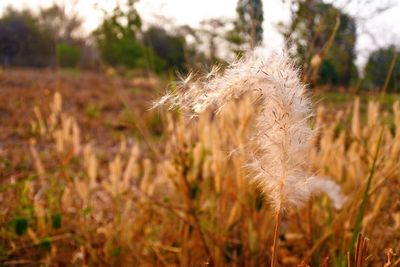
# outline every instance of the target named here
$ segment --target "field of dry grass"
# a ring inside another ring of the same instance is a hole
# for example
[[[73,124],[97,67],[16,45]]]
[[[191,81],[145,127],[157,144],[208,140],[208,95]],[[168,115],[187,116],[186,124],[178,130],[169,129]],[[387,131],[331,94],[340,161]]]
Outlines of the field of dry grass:
[[[23,266],[210,266],[266,266],[270,263],[274,220],[272,211],[257,188],[249,182],[246,166],[247,138],[255,111],[250,99],[229,103],[218,115],[208,112],[193,120],[188,120],[177,111],[147,110],[163,87],[154,80],[131,79],[96,73],[62,73],[57,76],[50,72],[17,70],[0,72],[0,254],[0,265]],[[320,101],[311,124],[320,131],[311,152],[311,171],[340,183],[345,199],[344,207],[337,211],[325,195],[316,196],[300,209],[287,211],[284,215],[279,235],[278,266],[347,266],[400,266],[400,103],[382,107],[379,102],[353,98],[338,106]],[[348,250],[357,227],[357,215],[363,209],[358,237],[350,254]],[[363,195],[369,179],[371,183],[367,196]]]

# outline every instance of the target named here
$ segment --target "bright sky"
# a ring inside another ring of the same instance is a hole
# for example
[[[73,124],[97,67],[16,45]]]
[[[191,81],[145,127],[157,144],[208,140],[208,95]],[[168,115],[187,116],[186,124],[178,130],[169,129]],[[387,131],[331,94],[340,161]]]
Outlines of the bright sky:
[[[363,0],[355,0],[351,2],[356,4],[346,6],[345,10],[352,15],[362,17],[361,22],[363,27],[358,31],[360,32],[356,48],[358,55],[358,65],[363,65],[369,52],[378,47],[393,43],[400,46],[400,0],[382,0],[366,1],[373,3],[366,6]],[[158,14],[171,19],[177,24],[187,24],[193,26],[198,26],[200,21],[207,18],[222,17],[234,17],[237,0],[142,0],[138,3],[137,7],[142,18],[146,22],[159,22]],[[264,0],[264,42],[268,47],[279,48],[283,42],[282,38],[276,31],[275,26],[278,22],[283,21],[288,22],[290,13],[287,3],[290,1],[276,0]],[[107,0],[56,0],[56,1],[69,5],[73,2],[77,2],[76,8],[81,13],[85,20],[84,25],[84,30],[89,33],[96,28],[103,16],[101,9],[110,10],[114,7],[117,1]],[[0,13],[6,6],[11,5],[18,8],[27,7],[37,9],[51,5],[55,0],[4,0],[0,0]],[[370,12],[374,6],[382,6],[389,1],[397,5],[385,12],[377,16],[371,16]],[[328,0],[325,2],[332,2],[336,4],[349,2],[345,0]]]

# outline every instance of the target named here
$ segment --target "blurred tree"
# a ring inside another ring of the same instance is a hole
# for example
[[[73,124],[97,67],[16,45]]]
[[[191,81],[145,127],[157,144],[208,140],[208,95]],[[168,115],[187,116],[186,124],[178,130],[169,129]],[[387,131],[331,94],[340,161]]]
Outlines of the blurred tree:
[[[215,62],[220,62],[219,53],[218,49],[221,44],[224,40],[224,35],[226,35],[226,30],[225,26],[228,22],[226,20],[219,18],[214,18],[201,21],[201,27],[200,31],[203,35],[205,37],[208,49],[210,62],[211,64],[215,64]]]
[[[73,68],[77,67],[80,60],[80,56],[81,52],[79,47],[73,46],[69,44],[65,43],[59,43],[61,44],[57,44],[56,49],[58,58],[58,62],[61,67],[68,68]]]
[[[143,35],[145,44],[150,48],[149,52],[154,52],[153,56],[151,57],[154,69],[158,71],[163,70],[168,70],[175,69],[179,71],[183,71],[185,67],[185,50],[186,42],[184,36],[167,34],[167,31],[160,27],[156,26],[151,26]]]
[[[55,51],[54,42],[50,33],[40,27],[37,19],[28,10],[18,11],[8,7],[0,21],[0,64],[7,66],[40,67],[46,67],[54,65],[54,57]]]
[[[239,0],[237,6],[236,10],[238,18],[234,22],[234,28],[228,32],[227,37],[228,41],[232,42],[233,47],[233,51],[237,54],[241,54],[244,50],[248,49],[252,49],[258,45],[262,43],[263,37],[263,29],[262,25],[264,17],[263,16],[263,7],[262,0]]]
[[[188,71],[190,69],[201,70],[205,70],[206,66],[210,65],[211,62],[210,57],[205,54],[204,42],[203,37],[205,37],[203,29],[197,29],[192,27],[188,25],[184,25],[177,28],[177,35],[185,37],[185,48],[184,52],[185,58],[185,67]]]
[[[298,0],[296,4],[290,25],[281,27],[281,29],[286,39],[292,41],[297,50],[296,53],[303,65],[304,76],[304,80],[313,84],[322,83],[327,83],[346,86],[350,85],[351,81],[357,79],[357,70],[354,63],[355,57],[356,27],[355,21],[352,17],[330,4],[326,4],[319,0]]]
[[[41,9],[38,17],[40,26],[52,35],[56,49],[57,62],[58,66],[72,68],[77,67],[80,60],[81,51],[85,44],[78,36],[83,20],[74,9],[74,8],[78,0],[72,0],[69,4],[69,9],[64,5],[55,3],[51,6],[45,9]]]
[[[393,46],[388,47],[379,49],[371,53],[368,60],[365,68],[364,79],[364,83],[366,87],[370,89],[377,88],[381,88],[385,87],[385,83],[387,83],[386,88],[387,86],[388,91],[395,92],[400,92],[400,62],[398,56],[400,51]]]
[[[105,63],[115,66],[119,65],[129,67],[143,67],[146,63],[144,59],[145,49],[138,39],[141,30],[142,22],[140,17],[135,7],[137,0],[128,0],[126,6],[122,8],[120,5],[116,6],[110,15],[107,14],[99,28],[94,33],[101,56]]]
[[[57,43],[64,43],[71,44],[75,42],[74,38],[80,30],[83,21],[81,17],[72,9],[76,2],[76,0],[73,0],[71,6],[72,6],[68,12],[66,7],[55,3],[51,6],[40,11],[39,18],[40,25],[53,35]]]

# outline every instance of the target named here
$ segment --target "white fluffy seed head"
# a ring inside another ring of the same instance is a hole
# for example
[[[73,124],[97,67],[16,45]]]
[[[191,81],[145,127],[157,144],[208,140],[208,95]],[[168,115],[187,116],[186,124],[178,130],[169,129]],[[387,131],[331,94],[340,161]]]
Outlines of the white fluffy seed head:
[[[194,81],[192,75],[179,84],[175,93],[164,96],[157,104],[159,105],[169,103],[171,108],[178,107],[195,114],[200,113],[209,108],[219,110],[229,101],[250,93],[255,95],[258,112],[255,116],[254,130],[249,140],[255,143],[249,166],[253,174],[252,178],[269,198],[276,212],[280,212],[289,206],[298,206],[308,199],[313,193],[322,191],[327,192],[324,188],[335,188],[336,195],[331,197],[336,207],[340,206],[342,197],[332,181],[318,179],[307,174],[307,159],[315,132],[308,125],[308,121],[312,114],[310,102],[306,94],[306,88],[299,79],[298,70],[294,67],[293,62],[285,53],[280,55],[274,54],[266,58],[257,55],[257,50],[232,63],[222,74],[218,74],[218,68],[214,68],[212,72]]]

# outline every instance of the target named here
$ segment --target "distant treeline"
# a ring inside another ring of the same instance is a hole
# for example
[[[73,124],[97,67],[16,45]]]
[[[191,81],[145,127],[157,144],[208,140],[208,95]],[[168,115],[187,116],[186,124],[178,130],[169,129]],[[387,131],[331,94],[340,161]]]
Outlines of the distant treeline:
[[[142,19],[135,6],[138,0],[129,0],[123,5],[118,5],[111,11],[105,12],[103,21],[95,31],[85,38],[80,35],[83,20],[78,14],[56,4],[35,14],[28,10],[19,11],[9,7],[0,19],[0,65],[7,67],[34,67],[97,68],[108,66],[126,69],[142,69],[154,72],[185,72],[189,70],[205,68],[217,62],[224,64],[224,59],[228,54],[239,56],[244,52],[268,41],[263,39],[263,9],[262,0],[238,0],[236,18],[219,18],[204,20],[198,28],[160,23],[143,27]],[[354,18],[331,4],[325,3],[321,0],[295,0],[293,4],[292,20],[287,24],[281,24],[277,27],[289,43],[295,50],[292,55],[297,58],[305,81],[312,85],[323,85],[349,87],[354,86],[370,89],[382,88],[385,83],[388,91],[400,91],[400,63],[397,59],[398,49],[395,44],[385,48],[381,48],[371,53],[364,69],[360,72],[355,65],[355,44],[357,40],[357,25]]]
[[[0,19],[0,65],[7,67],[54,67],[58,66],[71,68],[80,67],[84,67],[91,68],[96,66],[98,58],[96,55],[96,49],[88,43],[82,38],[75,37],[81,25],[82,21],[77,15],[68,16],[66,10],[62,7],[54,4],[52,7],[41,10],[39,14],[35,15],[29,10],[25,10],[19,11],[10,7],[5,11]]]

